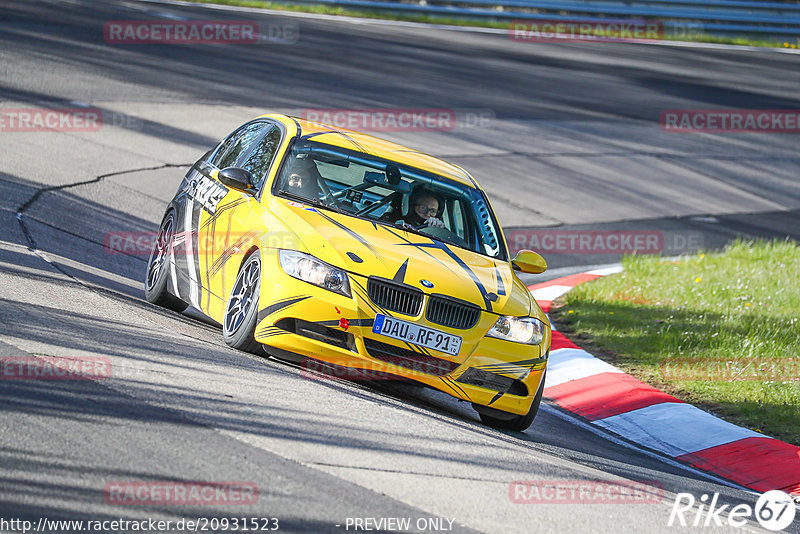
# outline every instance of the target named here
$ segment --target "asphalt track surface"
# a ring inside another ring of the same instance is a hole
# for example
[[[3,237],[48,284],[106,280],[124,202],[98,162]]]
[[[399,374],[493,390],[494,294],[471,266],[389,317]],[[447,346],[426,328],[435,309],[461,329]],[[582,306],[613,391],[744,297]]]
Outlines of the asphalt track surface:
[[[759,530],[754,522],[743,529],[667,527],[675,493],[720,494],[720,504],[754,503],[757,497],[596,432],[548,405],[525,433],[503,433],[483,427],[468,405],[422,389],[314,378],[292,366],[227,349],[216,326],[154,307],[143,300],[142,280],[147,257],[141,253],[113,254],[103,245],[108,232],[154,230],[186,167],[237,125],[261,112],[330,108],[445,108],[492,118],[479,127],[462,125],[449,132],[395,132],[384,135],[468,167],[486,187],[505,227],[628,228],[700,233],[708,246],[718,246],[737,235],[797,236],[800,198],[797,136],[770,134],[691,135],[662,132],[657,123],[661,110],[706,107],[800,109],[800,56],[774,52],[614,43],[517,43],[506,35],[357,20],[231,11],[138,2],[0,2],[0,97],[3,109],[87,105],[102,109],[106,125],[98,132],[0,132],[0,351],[1,355],[102,356],[112,358],[112,378],[86,382],[0,381],[0,518],[7,520],[230,517],[278,517],[282,531],[345,532],[348,518],[446,518],[457,532],[718,532]],[[255,19],[265,28],[290,26],[299,37],[296,42],[247,45],[109,45],[103,41],[103,24],[114,19]],[[250,481],[259,487],[258,503],[245,506],[122,506],[105,503],[103,487],[117,481]],[[509,500],[509,484],[519,480],[648,481],[664,487],[660,502],[649,504],[515,504]],[[551,276],[617,259],[607,254],[551,257]]]

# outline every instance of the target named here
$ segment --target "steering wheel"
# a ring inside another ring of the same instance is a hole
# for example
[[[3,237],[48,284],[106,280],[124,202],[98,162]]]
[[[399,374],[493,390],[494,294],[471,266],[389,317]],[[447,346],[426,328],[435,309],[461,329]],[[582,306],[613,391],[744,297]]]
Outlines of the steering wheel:
[[[320,188],[324,194],[319,200],[327,205],[332,206],[341,211],[342,209],[341,205],[338,200],[333,194],[328,187],[324,179],[317,179],[318,184]]]
[[[427,219],[424,223],[418,226],[414,227],[415,230],[421,230],[426,228],[439,229],[446,230],[450,231],[443,225],[440,226],[436,225],[427,224]]]
[[[445,227],[441,227],[424,224],[414,228],[418,231],[429,229],[423,233],[436,239],[461,247],[468,248],[466,241],[451,230],[450,230]]]

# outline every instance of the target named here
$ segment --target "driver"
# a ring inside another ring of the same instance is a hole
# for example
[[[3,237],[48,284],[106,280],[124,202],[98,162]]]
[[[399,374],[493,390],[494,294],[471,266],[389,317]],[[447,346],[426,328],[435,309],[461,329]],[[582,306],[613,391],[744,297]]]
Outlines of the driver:
[[[409,202],[409,212],[405,218],[405,222],[414,227],[427,226],[431,227],[444,228],[444,223],[437,217],[441,203],[438,196],[428,191],[423,191],[417,195],[412,195]]]
[[[313,176],[318,175],[316,167],[312,162],[305,160],[296,160],[290,174],[284,183],[284,189],[289,192],[311,200],[318,200],[321,196],[321,191],[318,184],[318,180]]]

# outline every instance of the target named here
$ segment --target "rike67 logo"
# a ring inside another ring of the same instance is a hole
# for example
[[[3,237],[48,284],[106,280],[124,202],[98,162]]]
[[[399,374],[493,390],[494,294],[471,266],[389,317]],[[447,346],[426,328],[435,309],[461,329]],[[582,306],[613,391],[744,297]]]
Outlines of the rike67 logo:
[[[719,493],[714,493],[713,498],[706,494],[702,495],[698,502],[691,493],[677,493],[668,522],[668,526],[692,527],[694,530],[705,527],[720,527],[726,525],[737,528],[746,526],[748,520],[756,519],[762,527],[771,531],[778,531],[786,529],[794,521],[797,511],[793,498],[788,494],[779,490],[771,490],[761,495],[753,508],[747,504],[739,504],[729,509],[730,505],[718,505]]]

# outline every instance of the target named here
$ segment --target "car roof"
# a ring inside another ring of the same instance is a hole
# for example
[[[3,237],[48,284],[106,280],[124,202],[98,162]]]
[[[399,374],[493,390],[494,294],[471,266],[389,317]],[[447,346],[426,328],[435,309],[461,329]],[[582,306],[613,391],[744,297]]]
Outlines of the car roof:
[[[289,127],[295,124],[299,126],[301,135],[305,137],[313,134],[314,141],[347,149],[365,153],[445,177],[474,188],[479,189],[478,184],[467,171],[460,167],[430,155],[390,141],[362,133],[342,128],[287,115],[267,114],[258,118],[268,118],[279,120]]]

